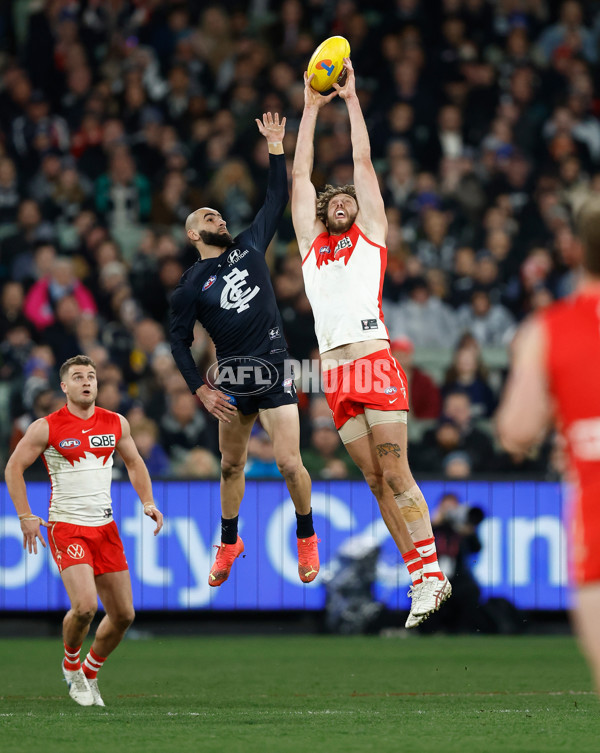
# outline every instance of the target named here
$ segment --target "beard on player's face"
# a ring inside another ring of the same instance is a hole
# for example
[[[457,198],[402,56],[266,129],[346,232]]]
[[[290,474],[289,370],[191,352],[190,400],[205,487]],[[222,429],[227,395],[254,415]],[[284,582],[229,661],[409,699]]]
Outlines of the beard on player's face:
[[[358,213],[358,208],[355,202],[346,198],[343,200],[338,200],[332,199],[328,208],[327,219],[327,227],[330,234],[342,234],[348,231],[354,222]],[[344,213],[336,216],[337,212]]]
[[[355,221],[358,210],[349,214],[347,214],[343,217],[336,218],[335,215],[328,218],[327,226],[330,233],[338,235],[347,232]]]
[[[209,246],[226,247],[232,243],[233,239],[229,232],[225,230],[220,231],[200,230],[199,235],[204,244]]]

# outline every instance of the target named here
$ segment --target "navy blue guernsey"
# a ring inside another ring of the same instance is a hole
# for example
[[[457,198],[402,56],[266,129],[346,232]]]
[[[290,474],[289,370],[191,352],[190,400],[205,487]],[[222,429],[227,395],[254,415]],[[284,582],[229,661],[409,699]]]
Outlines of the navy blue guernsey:
[[[196,319],[202,324],[215,344],[218,361],[231,357],[259,356],[271,360],[283,359],[286,354],[286,345],[283,335],[283,327],[265,258],[265,252],[275,233],[288,201],[288,188],[285,155],[269,155],[270,166],[267,192],[264,203],[250,227],[239,234],[220,256],[198,261],[184,273],[171,299],[170,337],[172,354],[191,391],[195,392],[203,383],[190,351]]]

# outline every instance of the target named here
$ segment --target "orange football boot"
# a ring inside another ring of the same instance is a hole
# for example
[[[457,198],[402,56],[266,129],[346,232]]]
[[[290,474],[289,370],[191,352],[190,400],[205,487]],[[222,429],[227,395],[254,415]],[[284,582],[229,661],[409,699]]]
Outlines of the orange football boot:
[[[320,568],[318,549],[319,540],[315,533],[310,538],[297,538],[298,558],[298,571],[301,581],[307,583],[312,582],[316,577]]]
[[[209,586],[218,587],[228,579],[234,560],[244,552],[244,545],[242,540],[239,535],[235,544],[228,544],[222,543],[216,548],[218,549],[215,560],[210,572],[208,580]]]

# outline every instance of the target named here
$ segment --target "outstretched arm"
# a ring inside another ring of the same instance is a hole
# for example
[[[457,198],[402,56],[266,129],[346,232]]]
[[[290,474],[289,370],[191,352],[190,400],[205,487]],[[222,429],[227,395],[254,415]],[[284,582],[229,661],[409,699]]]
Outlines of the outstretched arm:
[[[515,337],[513,348],[513,362],[501,404],[496,415],[497,430],[501,443],[510,452],[526,452],[533,446],[542,440],[551,420],[551,407],[546,374],[544,366],[546,345],[544,328],[539,320],[534,319],[525,323]]]
[[[45,548],[46,544],[40,532],[40,525],[49,526],[42,519],[32,513],[27,497],[26,487],[23,473],[40,455],[45,449],[48,443],[49,433],[49,426],[45,418],[41,418],[30,425],[9,459],[5,471],[5,479],[8,491],[17,512],[23,534],[23,549],[27,548],[30,553],[37,553],[37,538]]]
[[[163,525],[163,516],[154,503],[153,498],[151,480],[148,471],[131,435],[129,423],[123,416],[119,415],[122,432],[121,437],[116,447],[126,466],[131,483],[143,504],[144,514],[154,520],[156,524],[154,535],[158,534]]]
[[[309,86],[314,75],[309,79],[305,71],[304,76],[305,89],[304,93],[305,105],[298,133],[292,171],[292,217],[294,228],[300,247],[306,247],[324,228],[323,224],[316,218],[316,192],[311,180],[314,155],[314,136],[318,113],[321,107],[337,95],[336,91],[324,97]]]
[[[387,233],[387,219],[383,200],[376,172],[372,163],[369,136],[359,100],[355,88],[355,77],[353,67],[349,58],[345,58],[344,62],[346,74],[346,79],[343,86],[336,83],[334,87],[340,96],[346,103],[350,121],[354,168],[354,181],[359,209],[357,220],[359,225],[374,242],[385,245]]]
[[[263,205],[257,214],[251,226],[240,234],[236,239],[239,244],[247,244],[256,249],[265,253],[276,231],[289,199],[286,165],[283,146],[286,118],[279,122],[279,114],[263,113],[263,120],[255,119],[258,129],[267,141],[269,154],[269,175],[266,195]]]

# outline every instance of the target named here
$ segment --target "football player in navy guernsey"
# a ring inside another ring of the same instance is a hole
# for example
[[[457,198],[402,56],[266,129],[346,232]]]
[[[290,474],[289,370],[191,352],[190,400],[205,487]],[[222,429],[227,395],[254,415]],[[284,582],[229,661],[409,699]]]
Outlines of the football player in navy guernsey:
[[[283,145],[285,118],[280,122],[278,114],[265,113],[262,120],[255,120],[268,145],[270,167],[265,201],[250,227],[233,239],[227,229],[226,221],[217,209],[203,207],[190,214],[185,226],[187,236],[201,257],[183,276],[171,299],[170,339],[173,356],[192,393],[196,394],[209,412],[219,420],[219,444],[221,455],[221,543],[209,575],[209,586],[220,586],[228,578],[234,561],[245,549],[238,533],[238,515],[245,488],[244,470],[250,433],[257,416],[272,440],[277,465],[286,483],[296,510],[299,576],[302,582],[313,582],[319,570],[318,540],[313,528],[311,504],[311,481],[300,456],[298,402],[293,381],[283,372],[287,352],[281,316],[278,310],[265,255],[288,202],[288,183]],[[214,342],[219,366],[218,389],[206,384],[200,376],[190,350],[195,322],[200,322]]]

